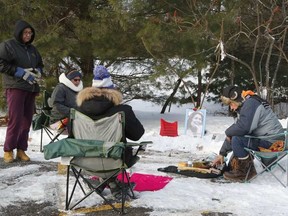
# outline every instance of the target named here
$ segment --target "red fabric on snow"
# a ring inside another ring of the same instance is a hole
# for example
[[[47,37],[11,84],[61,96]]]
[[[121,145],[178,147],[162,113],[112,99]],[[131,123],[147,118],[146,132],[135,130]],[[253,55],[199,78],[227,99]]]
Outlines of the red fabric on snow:
[[[134,189],[136,191],[142,192],[140,191],[155,191],[159,190],[163,188],[173,179],[172,177],[162,176],[158,176],[149,174],[133,173],[131,177],[130,178],[130,182],[135,182],[136,184],[136,185]],[[122,174],[121,174],[119,175],[118,176],[118,180],[122,181]],[[127,180],[128,179],[124,178],[124,182],[127,182]]]
[[[178,123],[177,121],[173,122],[168,122],[165,120],[161,118],[160,121],[160,126],[161,124],[160,131],[160,135],[163,136],[167,136],[174,137],[178,136]]]

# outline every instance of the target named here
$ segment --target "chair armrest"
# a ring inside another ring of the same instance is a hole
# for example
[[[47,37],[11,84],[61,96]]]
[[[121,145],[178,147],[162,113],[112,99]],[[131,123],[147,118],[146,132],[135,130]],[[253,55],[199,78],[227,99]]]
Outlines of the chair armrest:
[[[257,136],[245,135],[245,137],[255,139],[270,139],[272,138],[284,136],[288,134],[286,130],[285,132],[271,135],[265,136]]]
[[[141,146],[153,143],[152,141],[143,141],[139,143],[131,142],[129,142],[125,143],[125,145],[130,147]]]

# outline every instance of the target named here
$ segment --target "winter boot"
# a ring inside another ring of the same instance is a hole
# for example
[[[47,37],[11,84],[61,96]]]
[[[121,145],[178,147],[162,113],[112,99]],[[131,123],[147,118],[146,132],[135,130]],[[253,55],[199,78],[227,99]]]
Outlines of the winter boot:
[[[228,172],[224,172],[223,176],[224,178],[232,181],[243,182],[245,179],[248,172],[249,172],[247,179],[248,180],[255,176],[256,174],[256,169],[255,169],[253,161],[250,155],[249,155],[247,159],[242,159],[244,160],[239,159],[235,159],[233,162],[233,165],[231,166],[232,170]]]
[[[236,157],[234,155],[230,161],[228,166],[229,166],[230,171],[236,170],[238,167],[238,165],[239,161],[238,163],[239,159]]]
[[[12,163],[14,161],[13,152],[14,151],[10,151],[8,152],[4,152],[4,162],[7,163]]]
[[[17,151],[16,158],[20,160],[25,162],[30,161],[30,159],[23,150],[19,149],[17,149]]]

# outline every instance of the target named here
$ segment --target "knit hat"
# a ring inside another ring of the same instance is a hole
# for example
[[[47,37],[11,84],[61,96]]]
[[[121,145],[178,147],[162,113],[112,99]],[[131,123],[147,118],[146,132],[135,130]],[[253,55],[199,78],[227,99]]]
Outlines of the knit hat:
[[[114,85],[111,78],[110,74],[107,69],[107,68],[101,65],[99,65],[95,67],[93,71],[94,76],[92,81],[92,85],[93,87],[102,88],[114,88]]]
[[[228,105],[232,102],[236,103],[240,105],[242,104],[243,99],[241,95],[242,91],[243,90],[236,86],[228,86],[223,89],[223,92],[221,98],[222,102],[226,105]]]
[[[73,78],[78,77],[82,78],[82,73],[77,70],[73,69],[74,70],[71,70],[65,73],[66,77],[70,80],[75,79]]]

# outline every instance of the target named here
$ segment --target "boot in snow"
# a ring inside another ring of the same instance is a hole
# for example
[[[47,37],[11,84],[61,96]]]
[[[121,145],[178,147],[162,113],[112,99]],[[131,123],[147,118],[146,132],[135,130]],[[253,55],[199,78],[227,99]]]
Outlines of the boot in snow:
[[[13,152],[14,151],[10,151],[8,152],[4,152],[4,162],[6,163],[10,163],[14,161]]]
[[[249,176],[248,174],[247,181],[256,175],[256,170],[252,159],[249,154],[249,157],[246,159],[241,160],[240,158],[236,159],[233,161],[232,170],[228,172],[224,172],[223,176],[224,178],[232,181],[243,182],[245,179],[248,172],[249,170]]]
[[[25,162],[30,161],[30,159],[23,150],[19,149],[17,151],[16,158],[20,160]]]

